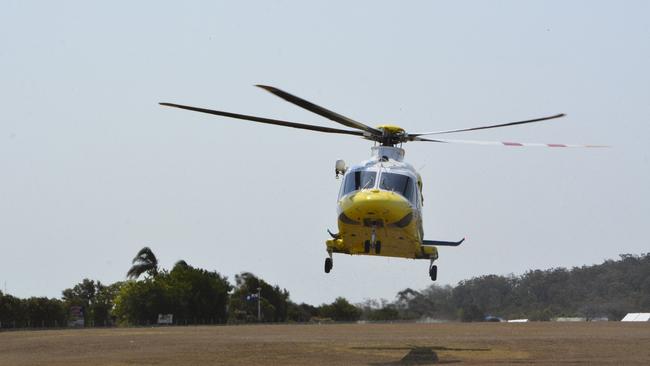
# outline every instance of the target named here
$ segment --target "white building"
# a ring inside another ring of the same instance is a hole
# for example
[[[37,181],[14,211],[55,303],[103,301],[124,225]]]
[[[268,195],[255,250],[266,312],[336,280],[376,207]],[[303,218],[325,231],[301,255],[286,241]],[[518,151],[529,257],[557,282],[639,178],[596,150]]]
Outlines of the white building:
[[[557,322],[583,322],[587,321],[587,319],[583,317],[559,317],[552,319]]]
[[[649,322],[650,320],[650,313],[629,313],[620,321],[627,322]]]

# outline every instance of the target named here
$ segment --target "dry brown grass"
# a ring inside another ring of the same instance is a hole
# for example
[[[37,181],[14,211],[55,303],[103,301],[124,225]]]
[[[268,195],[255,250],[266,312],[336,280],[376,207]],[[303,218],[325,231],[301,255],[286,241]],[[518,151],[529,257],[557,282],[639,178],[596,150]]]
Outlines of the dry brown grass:
[[[431,358],[434,351],[441,363],[485,365],[496,364],[583,364],[650,365],[650,323],[604,323],[542,323],[508,324],[504,323],[384,324],[277,325],[94,329],[8,332],[0,333],[0,365],[283,365],[400,365],[409,363],[401,360],[410,353],[410,359],[419,354]]]

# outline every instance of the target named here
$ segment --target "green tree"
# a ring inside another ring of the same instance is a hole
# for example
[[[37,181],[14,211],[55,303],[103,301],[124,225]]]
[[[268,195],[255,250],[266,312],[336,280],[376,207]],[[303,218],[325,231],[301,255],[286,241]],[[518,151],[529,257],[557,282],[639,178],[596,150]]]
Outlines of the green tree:
[[[286,321],[288,317],[289,299],[289,293],[286,289],[282,289],[278,286],[273,286],[249,272],[243,272],[235,277],[235,289],[231,296],[229,309],[230,309],[229,321],[234,322],[252,322],[257,321],[257,298],[258,288],[261,288],[261,298],[260,302],[262,315],[262,320],[268,322],[282,322]]]
[[[148,247],[143,247],[135,256],[132,261],[132,266],[127,273],[127,278],[136,279],[144,273],[147,273],[149,276],[154,277],[158,275],[158,261],[155,255],[152,250]]]
[[[112,324],[112,310],[114,306],[114,301],[123,283],[117,282],[107,286],[98,281],[87,279],[83,279],[82,281],[71,288],[66,289],[62,291],[62,296],[65,308],[67,314],[70,310],[70,306],[82,306],[84,310],[84,317],[85,323],[89,326],[107,326]]]
[[[43,297],[34,297],[22,299],[0,292],[0,328],[43,327],[52,327],[65,325],[66,319],[66,313],[63,302],[57,299],[51,299]]]
[[[450,286],[441,286],[433,284],[426,289],[420,292],[408,288],[398,293],[396,297],[395,306],[400,318],[405,319],[417,319],[426,317],[440,319],[455,319],[456,315],[456,307],[452,301],[452,296],[453,288]]]
[[[87,306],[95,299],[96,291],[96,285],[95,281],[85,278],[81,282],[77,284],[73,287],[62,291],[62,296],[64,301],[73,305]]]
[[[222,276],[215,271],[210,271],[190,266],[184,261],[179,261],[168,275],[163,280],[168,284],[167,288],[177,296],[178,302],[177,307],[174,312],[179,320],[186,320],[189,322],[209,322],[224,323],[227,319],[227,307],[229,299],[229,293],[232,288],[226,277]]]
[[[216,272],[195,268],[184,263],[176,265],[171,272],[160,271],[157,276],[147,278],[142,281],[128,281],[122,286],[116,299],[114,313],[121,323],[136,324],[142,325],[155,323],[159,314],[173,314],[175,323],[185,324],[208,323],[224,323],[227,319],[227,306],[229,298],[228,293],[232,288],[227,279]]]
[[[189,267],[189,264],[184,260],[180,260],[175,263],[174,268],[179,267]]]
[[[293,302],[289,301],[288,303],[287,316],[287,321],[298,322],[307,322],[311,320],[311,318],[318,316],[318,308],[314,306],[305,303],[297,304]]]
[[[479,322],[485,320],[485,314],[477,305],[473,304],[463,306],[460,310],[459,308],[459,314],[458,316],[462,322]]]
[[[350,303],[343,297],[337,297],[333,303],[329,304],[322,304],[319,310],[319,314],[321,317],[330,318],[336,321],[358,321],[362,313],[360,309]]]
[[[365,320],[376,321],[386,321],[395,320],[399,318],[399,313],[397,309],[397,305],[393,304],[389,304],[387,300],[383,299],[379,300],[371,299],[366,299],[363,303],[355,305],[361,310],[361,319]]]
[[[399,317],[399,313],[395,307],[390,305],[386,305],[378,309],[372,309],[367,315],[367,319],[373,321],[386,321],[397,320]]]
[[[50,299],[43,297],[33,297],[23,300],[25,304],[24,309],[26,313],[28,321],[28,326],[35,327],[47,327],[62,326],[65,324],[66,312],[63,302],[57,299]]]
[[[142,281],[127,281],[121,288],[115,300],[115,306],[114,313],[117,318],[118,322],[133,325],[145,325],[154,324],[157,320],[158,314],[166,314],[170,313],[174,314],[174,310],[178,309],[180,300],[177,296],[174,296],[173,289],[168,288],[166,281],[161,280],[168,274],[162,273],[155,278],[147,278]]]
[[[24,304],[22,300],[11,295],[0,292],[0,328],[18,327],[27,326],[27,317]]]
[[[113,325],[113,311],[115,303],[115,300],[124,282],[117,282],[107,286],[102,284],[97,280],[96,287],[96,294],[94,300],[91,304],[92,321],[94,326],[104,326]]]

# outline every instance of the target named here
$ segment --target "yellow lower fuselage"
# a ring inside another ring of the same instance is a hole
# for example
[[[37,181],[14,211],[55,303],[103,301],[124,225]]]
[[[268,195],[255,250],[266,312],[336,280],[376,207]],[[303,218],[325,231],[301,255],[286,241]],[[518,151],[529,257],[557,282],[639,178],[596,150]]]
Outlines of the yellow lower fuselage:
[[[341,197],[338,203],[338,224],[339,232],[336,238],[327,241],[327,251],[350,254],[373,255],[418,259],[426,259],[437,258],[437,251],[435,247],[428,247],[422,246],[422,224],[420,211],[402,195],[394,192],[375,188],[355,191]],[[371,249],[367,248],[370,242]]]

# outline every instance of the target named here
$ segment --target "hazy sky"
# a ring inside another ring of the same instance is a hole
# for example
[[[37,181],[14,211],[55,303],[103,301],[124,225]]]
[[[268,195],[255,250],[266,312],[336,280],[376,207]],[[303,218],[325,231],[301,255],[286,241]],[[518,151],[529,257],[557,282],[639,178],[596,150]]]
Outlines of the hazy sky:
[[[259,83],[276,86],[370,125],[394,123],[412,132],[456,128],[563,113],[568,117],[543,124],[458,134],[452,138],[538,142],[612,144],[614,149],[546,149],[409,143],[405,159],[421,170],[424,182],[424,230],[427,239],[457,240],[466,235],[468,239],[461,247],[440,249],[438,283],[447,284],[485,274],[520,274],[529,269],[595,264],[623,253],[649,252],[650,196],[650,1],[403,2],[351,1],[168,2],[2,1],[0,5],[0,286],[16,296],[60,296],[60,291],[87,277],[109,283],[123,279],[132,258],[141,247],[150,245],[166,269],[179,260],[232,277],[246,270],[289,290],[294,301],[318,304],[342,295],[355,302],[368,298],[393,298],[397,290],[429,286],[428,261],[335,255],[333,273],[323,273],[327,227],[336,231],[336,197],[340,182],[334,178],[334,161],[342,157],[351,165],[369,157],[371,143],[356,137],[330,135],[251,123],[160,107],[157,102],[166,101],[334,127],[341,127],[252,86]]]

